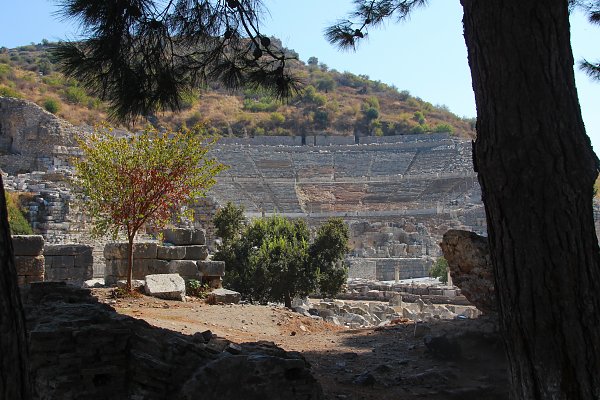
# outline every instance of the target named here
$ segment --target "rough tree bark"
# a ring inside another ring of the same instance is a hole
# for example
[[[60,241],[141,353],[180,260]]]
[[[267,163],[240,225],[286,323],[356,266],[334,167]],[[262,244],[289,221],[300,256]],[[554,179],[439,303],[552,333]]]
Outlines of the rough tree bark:
[[[493,1],[461,0],[464,12],[464,34],[467,47],[478,114],[475,158],[487,216],[490,251],[494,267],[502,328],[510,364],[510,372],[513,385],[511,394],[514,399],[600,399],[600,254],[593,221],[592,198],[598,163],[585,132],[575,86],[567,0],[503,0]]]
[[[8,217],[2,179],[0,175],[0,399],[26,400],[31,398],[28,367],[28,351],[23,310],[19,294],[12,242],[8,222]]]

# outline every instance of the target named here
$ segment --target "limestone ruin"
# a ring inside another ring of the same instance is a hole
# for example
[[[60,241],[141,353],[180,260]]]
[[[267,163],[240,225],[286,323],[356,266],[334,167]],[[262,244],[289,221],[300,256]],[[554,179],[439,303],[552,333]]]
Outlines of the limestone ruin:
[[[207,230],[207,246],[212,247],[214,236],[210,220],[216,209],[228,201],[244,205],[248,218],[276,213],[286,216],[305,218],[313,228],[332,215],[342,217],[350,226],[352,252],[348,260],[351,277],[385,281],[426,276],[433,260],[442,254],[437,244],[446,230],[456,227],[485,233],[485,221],[478,184],[471,166],[471,143],[443,134],[387,137],[361,137],[356,144],[354,137],[328,137],[324,136],[286,137],[223,138],[213,152],[220,161],[231,166],[218,180],[206,199],[202,199],[192,206],[199,217],[193,226]],[[47,244],[75,243],[93,246],[93,277],[105,276],[104,240],[90,239],[89,225],[74,198],[68,177],[73,173],[68,160],[79,154],[73,142],[73,134],[87,127],[76,128],[46,112],[33,103],[21,100],[0,98],[0,165],[7,190],[26,192],[31,200],[27,203],[29,220],[37,233],[43,235]]]

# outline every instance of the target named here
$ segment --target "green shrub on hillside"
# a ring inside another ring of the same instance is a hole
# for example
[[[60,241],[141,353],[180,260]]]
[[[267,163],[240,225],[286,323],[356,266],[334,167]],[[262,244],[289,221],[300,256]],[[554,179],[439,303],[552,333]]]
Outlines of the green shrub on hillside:
[[[2,81],[8,78],[12,71],[11,67],[9,65],[0,63],[0,81]]]
[[[64,90],[64,96],[66,100],[70,103],[75,104],[83,104],[87,103],[87,95],[84,90],[80,87],[75,86],[71,86]]]
[[[254,112],[273,112],[278,110],[279,106],[276,100],[268,97],[262,97],[258,100],[250,99],[244,99],[243,104],[243,109],[247,111]]]
[[[11,234],[16,235],[30,235],[34,233],[26,218],[24,213],[20,207],[17,193],[7,192],[5,191],[6,202],[7,204],[8,217],[10,228]]]
[[[3,86],[0,86],[0,96],[6,97],[21,98],[22,98],[22,96],[16,89],[6,86],[1,85]]]
[[[452,134],[454,132],[454,128],[449,124],[445,123],[443,123],[435,126],[435,127],[433,130],[433,132],[438,133],[448,133]]]
[[[57,114],[60,110],[60,102],[56,99],[51,98],[47,98],[46,100],[45,98],[43,105],[45,110],[53,114]]]

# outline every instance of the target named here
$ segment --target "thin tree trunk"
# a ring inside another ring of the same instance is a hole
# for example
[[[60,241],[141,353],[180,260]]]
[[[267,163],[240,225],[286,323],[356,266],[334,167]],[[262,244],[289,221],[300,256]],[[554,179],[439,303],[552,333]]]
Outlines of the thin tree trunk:
[[[12,243],[8,221],[7,209],[2,180],[0,175],[0,399],[21,400],[26,400],[31,398],[28,362],[28,350],[23,310],[19,293]]]
[[[290,294],[286,292],[284,295],[284,304],[286,308],[291,309],[291,298]]]
[[[134,258],[133,257],[134,235],[128,235],[128,269],[126,289],[128,293],[132,291],[133,267]]]
[[[509,361],[512,384],[511,396],[516,399],[600,399],[600,264],[599,249],[594,227],[592,206],[593,188],[598,165],[583,124],[575,86],[567,0],[500,0],[492,2],[461,0],[464,11],[463,20],[477,108],[477,139],[474,150],[487,218],[490,250],[495,273],[501,322]]]

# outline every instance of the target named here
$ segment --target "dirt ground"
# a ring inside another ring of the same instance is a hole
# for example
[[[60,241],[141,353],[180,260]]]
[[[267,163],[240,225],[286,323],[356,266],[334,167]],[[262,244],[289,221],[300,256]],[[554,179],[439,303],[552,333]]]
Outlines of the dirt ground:
[[[500,342],[496,338],[494,324],[487,320],[438,321],[426,324],[402,323],[381,328],[347,329],[297,314],[279,306],[247,305],[210,305],[196,298],[186,302],[166,301],[141,295],[137,298],[113,299],[108,289],[95,289],[94,293],[100,300],[111,305],[120,313],[144,320],[153,325],[188,334],[209,330],[218,336],[237,343],[264,341],[272,342],[286,350],[300,352],[310,362],[314,376],[322,385],[326,399],[434,399],[486,400],[508,398],[506,364]],[[442,337],[432,341],[430,337]]]

